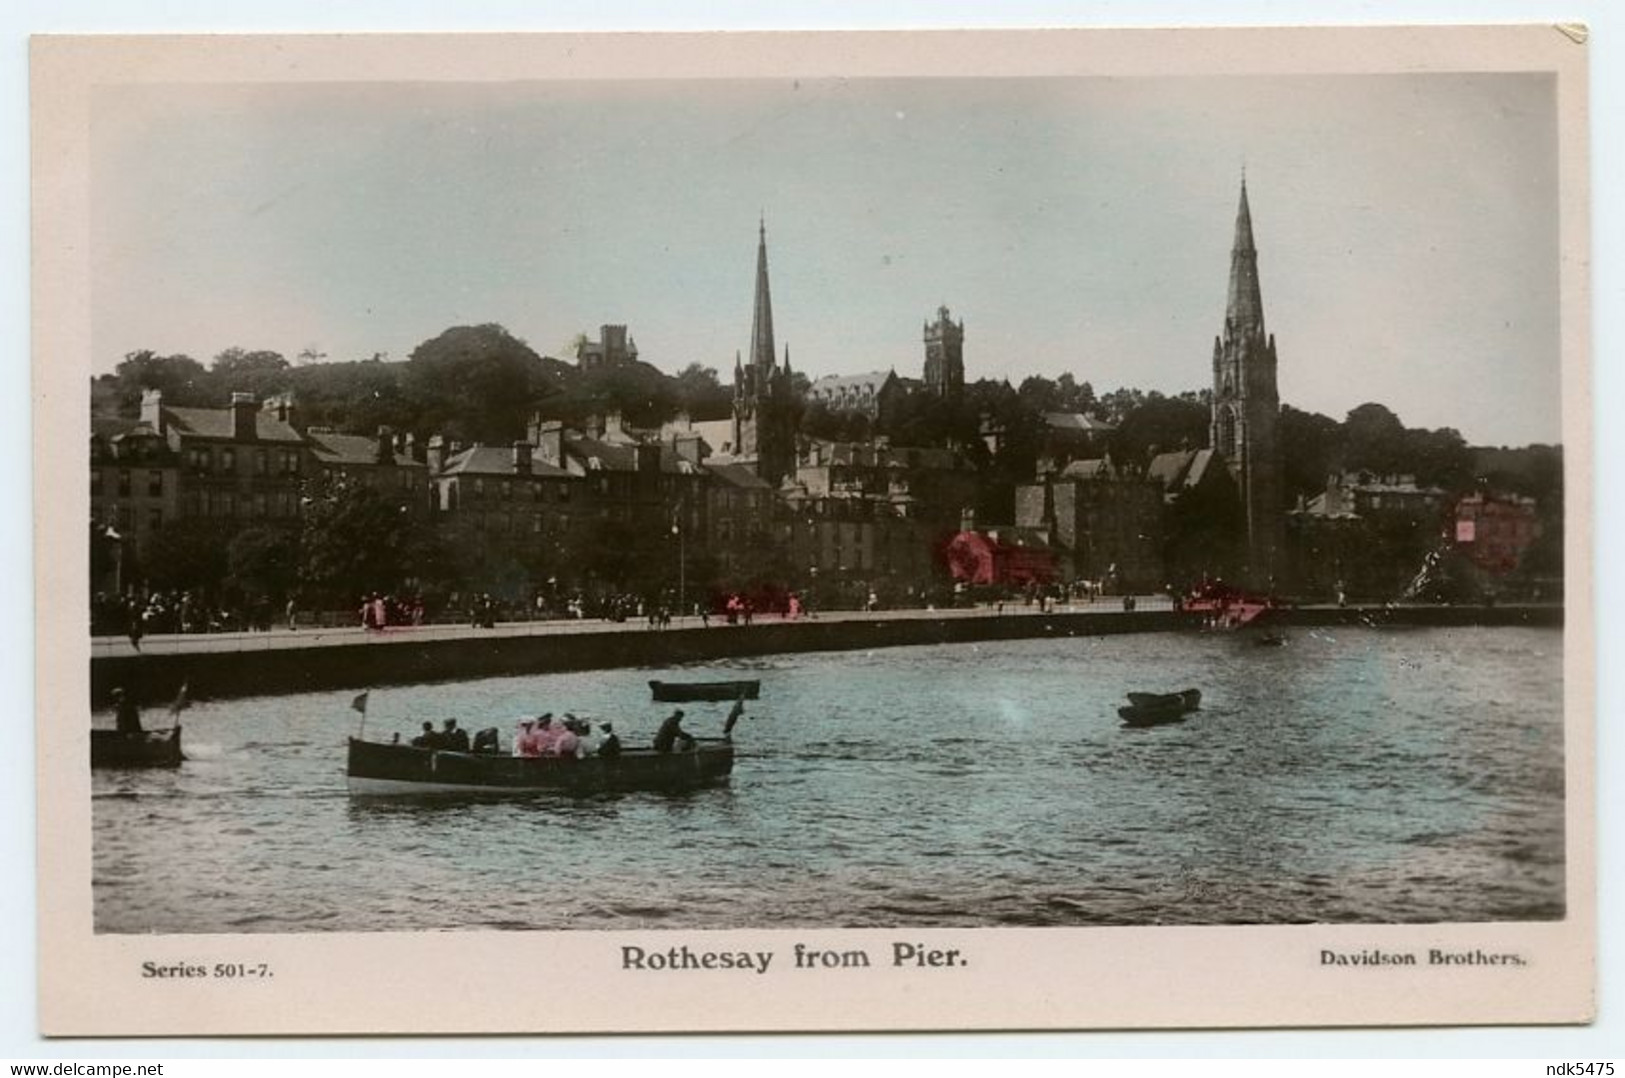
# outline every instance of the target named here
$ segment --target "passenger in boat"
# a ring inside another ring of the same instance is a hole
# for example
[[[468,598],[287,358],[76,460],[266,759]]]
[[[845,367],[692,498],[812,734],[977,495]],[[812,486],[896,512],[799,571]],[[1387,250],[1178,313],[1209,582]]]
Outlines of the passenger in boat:
[[[122,734],[139,735],[143,733],[139,709],[135,702],[129,697],[121,687],[115,687],[110,694],[114,703],[117,732]]]
[[[599,728],[603,735],[597,746],[597,755],[606,759],[618,758],[621,753],[621,743],[613,728],[613,724],[609,722],[600,723]]]
[[[475,733],[472,743],[472,751],[477,754],[496,754],[500,752],[498,732],[495,727],[488,727],[480,730]]]
[[[418,748],[429,749],[439,749],[443,747],[443,742],[440,734],[435,731],[433,722],[425,720],[422,725],[422,733],[411,741],[411,745]]]
[[[692,750],[695,746],[695,739],[681,728],[681,721],[684,715],[683,711],[679,709],[661,723],[653,742],[653,748],[658,753],[683,752]]]
[[[599,739],[594,732],[593,724],[589,720],[576,719],[572,718],[572,728],[578,738],[578,745],[575,753],[578,759],[596,755],[599,747]]]
[[[519,722],[513,739],[512,754],[517,757],[527,757],[536,755],[533,729],[535,720],[529,719],[524,719]]]
[[[567,718],[559,724],[552,742],[550,755],[573,760],[577,758],[581,740],[573,727],[573,719]]]
[[[467,731],[458,727],[457,722],[454,718],[449,718],[444,721],[444,730],[440,736],[443,748],[451,751],[466,752],[470,751],[470,741]]]
[[[551,756],[555,754],[554,744],[561,728],[554,725],[551,713],[545,713],[538,717],[533,732],[533,739],[536,749],[535,755],[542,756]]]

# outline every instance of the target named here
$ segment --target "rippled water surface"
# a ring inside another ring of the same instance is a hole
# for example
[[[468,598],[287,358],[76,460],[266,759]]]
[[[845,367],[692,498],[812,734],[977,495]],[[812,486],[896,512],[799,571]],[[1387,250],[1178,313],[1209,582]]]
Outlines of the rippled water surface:
[[[375,690],[367,734],[411,733],[422,720],[455,716],[472,729],[551,709],[614,718],[625,740],[645,743],[665,710],[648,701],[648,678],[761,677],[762,696],[735,734],[740,754],[730,786],[691,793],[465,802],[351,800],[344,787],[344,743],[357,721],[348,692],[200,703],[185,715],[189,761],[176,773],[94,773],[95,925],[104,932],[278,932],[340,930],[1473,921],[1560,918],[1563,914],[1562,632],[1503,629],[1298,630],[1285,648],[1258,648],[1239,638],[1170,633],[792,656],[684,669],[608,671]],[[1114,714],[1126,690],[1203,689],[1203,709],[1184,725],[1126,730]],[[725,706],[685,705],[694,733],[718,732]]]

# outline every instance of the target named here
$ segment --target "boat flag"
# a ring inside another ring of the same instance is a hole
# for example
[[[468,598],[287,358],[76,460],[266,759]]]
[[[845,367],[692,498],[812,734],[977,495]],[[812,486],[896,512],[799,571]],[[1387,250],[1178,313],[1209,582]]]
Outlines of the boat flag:
[[[352,709],[358,711],[361,716],[358,733],[358,738],[364,738],[367,707],[370,691],[364,691],[353,698],[351,705]]]
[[[178,718],[181,712],[190,706],[189,695],[189,683],[184,680],[169,710],[172,717]]]

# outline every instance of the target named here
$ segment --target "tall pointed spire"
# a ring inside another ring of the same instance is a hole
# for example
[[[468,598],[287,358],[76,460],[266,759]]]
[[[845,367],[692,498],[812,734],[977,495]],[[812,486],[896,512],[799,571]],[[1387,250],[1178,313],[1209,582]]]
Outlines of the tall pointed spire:
[[[759,223],[759,245],[756,277],[754,309],[750,353],[752,366],[770,370],[774,367],[775,355],[774,337],[765,240],[765,213]]]
[[[1254,243],[1245,176],[1243,171],[1235,231],[1228,294],[1226,324],[1228,333],[1263,336],[1264,331],[1263,309],[1257,267],[1257,253]]]

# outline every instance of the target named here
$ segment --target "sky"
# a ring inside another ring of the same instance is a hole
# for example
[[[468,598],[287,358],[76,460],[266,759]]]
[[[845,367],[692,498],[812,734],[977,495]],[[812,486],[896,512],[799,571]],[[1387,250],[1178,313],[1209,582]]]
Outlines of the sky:
[[[98,93],[92,113],[93,348],[98,373],[140,348],[208,360],[228,347],[405,360],[416,345],[453,325],[497,322],[544,354],[568,357],[569,341],[606,323],[627,323],[644,359],[670,374],[697,360],[729,377],[735,353],[749,348],[758,223],[765,218],[777,341],[811,377],[889,369],[917,377],[923,362],[922,326],[944,304],[964,323],[967,378],[1072,375],[1104,392],[1124,385],[1171,393],[1208,386],[1213,338],[1220,332],[1239,187],[1245,169],[1268,328],[1277,336],[1282,402],[1339,418],[1366,400],[1387,404],[1410,426],[1457,428],[1474,445],[1560,441],[1555,83],[1545,75],[1447,74],[1276,77],[789,80],[119,86]]]

